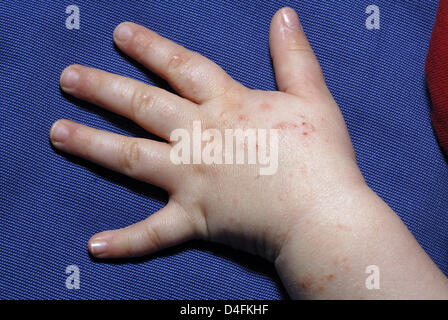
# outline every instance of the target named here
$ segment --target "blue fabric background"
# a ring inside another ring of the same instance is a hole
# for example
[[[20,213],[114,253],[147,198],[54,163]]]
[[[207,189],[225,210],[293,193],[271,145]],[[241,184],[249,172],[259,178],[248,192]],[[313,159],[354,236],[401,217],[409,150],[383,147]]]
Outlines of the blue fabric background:
[[[429,102],[424,80],[424,62],[438,1],[405,0],[357,1],[107,1],[107,6],[97,1],[73,0],[69,1],[2,1],[0,8],[0,148],[0,299],[113,299],[117,298],[138,299],[278,299],[287,297],[271,265],[258,258],[217,245],[196,241],[168,250],[154,256],[124,261],[100,262],[89,258],[86,245],[90,236],[99,231],[123,227],[143,219],[163,206],[167,198],[163,191],[132,180],[73,157],[56,152],[47,140],[51,123],[60,118],[68,118],[97,128],[134,136],[149,136],[145,132],[129,121],[60,93],[58,81],[60,73],[68,64],[80,63],[162,86],[166,85],[120,53],[113,45],[112,33],[116,25],[127,20],[142,24],[187,47],[203,54],[219,64],[235,78],[251,88],[274,90],[275,84],[268,49],[269,22],[276,10],[287,4],[298,11],[306,32],[323,68],[329,86],[344,114],[357,154],[360,166],[370,186],[395,210],[438,266],[448,275],[448,170],[433,133],[429,117]],[[78,265],[81,272],[81,290],[68,290],[65,286],[65,267],[72,264]],[[381,30],[366,30],[366,7],[373,2],[381,8]],[[71,4],[80,6],[81,30],[67,30],[65,7]]]

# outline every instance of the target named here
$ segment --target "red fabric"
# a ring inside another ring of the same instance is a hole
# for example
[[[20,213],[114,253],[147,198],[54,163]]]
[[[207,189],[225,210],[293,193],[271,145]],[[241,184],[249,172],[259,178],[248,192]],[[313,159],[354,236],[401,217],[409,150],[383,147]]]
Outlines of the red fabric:
[[[448,155],[448,0],[440,0],[435,22],[430,41],[429,49],[426,62],[426,74],[428,86],[432,102],[432,106],[431,117],[434,129],[440,144],[444,152]]]

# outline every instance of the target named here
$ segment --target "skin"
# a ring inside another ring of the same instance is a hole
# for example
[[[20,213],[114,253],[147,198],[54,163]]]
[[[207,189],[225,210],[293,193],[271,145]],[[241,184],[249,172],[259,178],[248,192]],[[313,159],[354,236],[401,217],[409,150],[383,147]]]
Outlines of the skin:
[[[68,66],[61,75],[61,87],[65,92],[131,119],[147,130],[163,138],[166,142],[121,136],[87,127],[68,120],[58,120],[50,129],[50,139],[57,149],[76,155],[135,178],[165,188],[171,196],[167,206],[143,221],[122,229],[102,232],[93,236],[89,242],[89,251],[98,258],[114,258],[146,255],[192,239],[204,239],[229,245],[261,256],[274,263],[279,275],[292,298],[331,299],[402,299],[448,298],[448,280],[426,254],[394,212],[367,186],[357,165],[352,145],[341,113],[326,85],[318,62],[301,27],[296,12],[284,7],[272,19],[270,33],[270,47],[278,88],[276,92],[250,90],[234,80],[213,62],[172,42],[141,26],[128,22],[120,24],[114,32],[115,43],[125,53],[168,81],[179,95],[120,76],[79,65]],[[258,165],[241,165],[173,164],[168,154],[174,143],[170,141],[170,133],[177,128],[192,129],[193,120],[200,120],[203,127],[221,129],[227,128],[259,128],[279,130],[279,152],[278,171],[273,175],[259,175]],[[365,268],[376,264],[381,270],[380,290],[367,290]]]

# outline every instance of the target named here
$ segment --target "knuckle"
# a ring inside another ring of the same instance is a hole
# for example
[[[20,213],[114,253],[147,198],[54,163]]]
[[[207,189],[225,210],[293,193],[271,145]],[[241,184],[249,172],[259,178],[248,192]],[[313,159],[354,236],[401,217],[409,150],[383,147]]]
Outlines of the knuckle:
[[[173,54],[169,57],[168,66],[167,64],[168,73],[171,74],[181,71],[187,68],[194,55],[193,53],[188,51],[183,51],[185,52],[177,52]]]
[[[154,36],[151,36],[147,34],[141,33],[143,32],[138,32],[134,37],[132,44],[132,49],[135,55],[135,58],[139,61],[141,61],[144,57],[147,51],[151,46],[154,41]]]
[[[130,257],[134,256],[134,245],[133,245],[135,241],[133,241],[133,234],[129,232],[130,233],[127,233],[125,237],[126,241],[126,245],[124,247],[124,252],[125,256]]]
[[[187,93],[192,96],[200,96],[204,94],[202,91],[203,87],[200,85],[201,81],[201,76],[203,67],[198,61],[194,61],[196,54],[190,51],[181,51],[170,55],[166,67],[166,76],[178,80],[173,83],[173,88],[178,92],[182,94]]]
[[[135,119],[139,119],[139,118],[144,116],[146,112],[146,110],[150,109],[155,103],[156,98],[152,95],[146,90],[140,89],[135,89],[133,93],[132,92],[131,105],[131,114],[134,120]]]
[[[310,54],[314,55],[314,53],[310,46],[301,42],[294,40],[287,42],[286,50],[289,52],[297,52],[301,53]]]
[[[162,244],[160,235],[157,229],[152,226],[149,223],[144,230],[144,236],[149,244],[150,243],[151,243],[154,251],[158,251],[162,248]]]
[[[123,142],[121,147],[120,158],[120,165],[125,171],[130,172],[134,171],[138,163],[140,158],[141,148],[138,142],[137,141],[133,141],[131,142]]]
[[[242,104],[244,96],[246,98],[247,88],[243,86],[233,86],[233,80],[230,79],[229,84],[223,91],[221,95],[217,96],[216,99],[220,100],[222,104],[224,104],[228,110],[232,110],[236,111],[241,109],[245,106]]]
[[[96,94],[103,85],[103,78],[98,72],[91,70],[86,70],[81,77],[83,77],[82,81],[78,81],[81,83],[78,89],[78,92],[82,98],[92,102],[96,103],[97,99],[96,98]]]
[[[304,97],[313,97],[321,91],[322,87],[319,81],[309,76],[304,75],[298,78],[301,78],[287,84],[284,89],[285,92]]]

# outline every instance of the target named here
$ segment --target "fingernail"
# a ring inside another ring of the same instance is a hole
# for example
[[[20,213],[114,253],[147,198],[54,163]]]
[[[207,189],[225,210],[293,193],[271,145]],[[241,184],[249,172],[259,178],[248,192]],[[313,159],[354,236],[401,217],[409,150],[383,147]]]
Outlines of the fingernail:
[[[291,29],[298,30],[302,30],[302,27],[297,14],[294,9],[288,8],[284,8],[281,13],[283,22],[285,26]]]
[[[132,34],[132,30],[128,25],[124,24],[120,25],[119,25],[115,32],[116,39],[120,41],[126,41],[131,38]]]
[[[54,123],[50,131],[50,137],[52,141],[52,142],[61,143],[65,141],[68,137],[69,135],[69,131],[66,125],[63,124],[58,121],[59,122]]]
[[[65,88],[70,88],[75,87],[78,82],[79,78],[79,71],[72,68],[68,67],[70,68],[65,69],[62,74],[61,77],[61,86]]]
[[[89,249],[92,254],[97,257],[104,256],[104,252],[105,254],[107,250],[107,242],[103,240],[97,239],[99,240],[92,240],[89,245]]]

